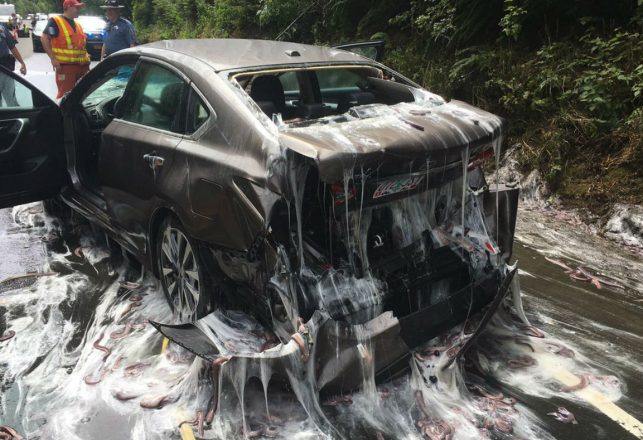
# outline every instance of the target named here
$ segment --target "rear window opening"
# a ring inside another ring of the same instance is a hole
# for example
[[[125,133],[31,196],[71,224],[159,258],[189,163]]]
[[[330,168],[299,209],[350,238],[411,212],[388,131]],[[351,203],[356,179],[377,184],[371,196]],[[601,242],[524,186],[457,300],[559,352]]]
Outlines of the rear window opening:
[[[389,72],[378,67],[368,66],[326,66],[313,68],[298,68],[237,74],[233,77],[268,117],[276,121],[280,120],[286,123],[300,123],[327,117],[341,116],[356,107],[381,104],[391,105],[403,102],[414,102],[413,85]]]

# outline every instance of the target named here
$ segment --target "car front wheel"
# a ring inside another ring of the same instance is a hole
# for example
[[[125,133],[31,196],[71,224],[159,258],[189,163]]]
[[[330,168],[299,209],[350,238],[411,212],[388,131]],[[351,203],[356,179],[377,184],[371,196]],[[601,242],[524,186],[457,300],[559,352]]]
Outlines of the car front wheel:
[[[212,259],[204,245],[191,238],[176,217],[170,216],[163,221],[158,230],[156,244],[156,261],[158,273],[165,296],[176,317],[182,322],[193,322],[209,313],[215,301],[215,291],[212,273]]]

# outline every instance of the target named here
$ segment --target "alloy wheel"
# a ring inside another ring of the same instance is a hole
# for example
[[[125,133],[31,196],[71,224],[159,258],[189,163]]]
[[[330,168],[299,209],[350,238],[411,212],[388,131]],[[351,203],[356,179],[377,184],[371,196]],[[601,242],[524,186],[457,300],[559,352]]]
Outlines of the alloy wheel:
[[[197,257],[186,235],[179,229],[168,225],[163,233],[160,256],[160,267],[164,285],[175,312],[182,319],[192,320],[196,317],[200,294],[201,283],[199,277],[199,270]]]

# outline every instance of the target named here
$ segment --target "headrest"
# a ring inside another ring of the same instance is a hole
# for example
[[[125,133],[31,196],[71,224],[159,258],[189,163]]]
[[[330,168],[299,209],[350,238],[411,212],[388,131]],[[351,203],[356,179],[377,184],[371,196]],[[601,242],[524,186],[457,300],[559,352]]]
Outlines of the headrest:
[[[311,104],[305,104],[299,106],[299,113],[303,118],[308,119],[315,119],[320,118],[326,116],[330,113],[330,108],[322,103],[315,103]]]
[[[181,95],[183,88],[183,83],[173,83],[165,86],[161,92],[160,101],[160,111],[167,116],[174,115],[180,107],[180,103]]]
[[[275,105],[272,101],[256,101],[256,103],[267,116],[272,119],[273,114],[278,113],[277,109]]]
[[[251,88],[250,95],[255,102],[264,101],[271,101],[275,106],[278,112],[282,112],[285,108],[285,96],[283,86],[278,78],[272,75],[263,75],[255,78],[252,83]]]

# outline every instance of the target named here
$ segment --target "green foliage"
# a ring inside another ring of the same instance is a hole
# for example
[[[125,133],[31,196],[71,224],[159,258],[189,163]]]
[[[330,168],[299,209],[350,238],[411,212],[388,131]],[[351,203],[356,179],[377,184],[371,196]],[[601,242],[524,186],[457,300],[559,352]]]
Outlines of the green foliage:
[[[503,0],[411,0],[408,8],[404,9],[390,20],[391,24],[413,32],[420,37],[424,44],[420,43],[425,52],[436,52],[452,51],[467,45],[477,45],[496,36],[498,31],[498,23],[502,16],[503,10]]]
[[[15,4],[17,13],[24,17],[28,14],[41,12],[46,13],[62,13],[63,11],[62,6],[63,0],[15,0],[14,3]],[[104,0],[84,0],[83,2],[85,6],[82,11],[82,14],[87,15],[103,15],[104,11],[99,7],[104,4]],[[125,15],[129,16],[131,9],[131,0],[121,0],[121,2],[125,7]]]
[[[133,3],[133,16],[137,24],[142,28],[146,28],[155,24],[154,5],[154,0],[139,0]]]
[[[144,41],[178,38],[229,37],[254,37],[257,26],[256,18],[259,7],[258,3],[244,0],[136,0],[132,2],[134,21],[138,29],[140,38]]]
[[[24,18],[28,14],[42,12],[48,13],[56,10],[57,6],[55,0],[16,0],[14,3],[16,7],[16,12]]]
[[[406,29],[410,29],[428,37],[433,42],[449,42],[456,31],[454,20],[456,10],[452,0],[413,0],[409,8],[390,20],[391,24],[400,26]]]
[[[527,15],[527,9],[521,0],[504,0],[504,7],[505,13],[499,23],[503,33],[507,36],[517,41],[522,30],[523,22]]]
[[[280,28],[284,28],[296,18],[299,14],[312,6],[315,3],[311,1],[283,0],[260,0],[260,7],[257,13],[260,25],[272,27],[276,29]]]

